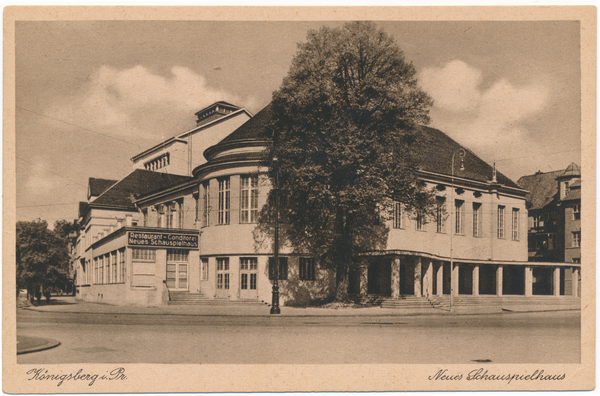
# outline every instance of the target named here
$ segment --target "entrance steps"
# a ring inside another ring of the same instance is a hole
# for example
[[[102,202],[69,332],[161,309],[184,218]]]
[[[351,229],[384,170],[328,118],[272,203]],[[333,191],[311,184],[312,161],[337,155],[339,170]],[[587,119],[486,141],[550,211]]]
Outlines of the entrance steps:
[[[458,312],[482,313],[487,312],[515,311],[519,312],[534,311],[559,310],[569,310],[580,309],[582,300],[578,297],[568,296],[534,296],[530,297],[518,296],[506,296],[484,295],[475,296],[469,295],[453,296],[452,303],[453,311]],[[381,307],[383,308],[415,310],[420,309],[430,309],[434,308],[444,311],[450,311],[450,295],[444,295],[442,296],[421,297],[411,296],[403,296],[398,299],[387,298],[382,300]]]
[[[185,291],[172,291],[169,293],[170,297],[169,305],[193,305],[216,306],[220,305],[235,306],[264,306],[265,303],[255,299],[253,300],[239,300],[210,298],[200,293],[192,293]]]
[[[435,302],[429,300],[425,297],[409,296],[402,296],[398,299],[387,298],[383,300],[382,299],[381,308],[402,309],[429,309],[438,308]]]

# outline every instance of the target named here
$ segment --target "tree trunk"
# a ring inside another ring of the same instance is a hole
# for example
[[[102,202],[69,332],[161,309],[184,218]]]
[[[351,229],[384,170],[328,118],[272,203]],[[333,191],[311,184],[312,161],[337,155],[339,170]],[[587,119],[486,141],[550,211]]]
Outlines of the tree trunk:
[[[348,297],[349,275],[349,267],[348,263],[344,261],[339,261],[336,270],[336,289],[335,302],[346,302],[350,299]]]

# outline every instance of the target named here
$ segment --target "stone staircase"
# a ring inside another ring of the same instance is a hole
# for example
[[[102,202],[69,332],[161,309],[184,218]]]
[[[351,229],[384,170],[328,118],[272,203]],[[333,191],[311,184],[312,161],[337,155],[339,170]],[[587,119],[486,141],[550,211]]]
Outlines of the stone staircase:
[[[407,296],[402,296],[398,299],[394,299],[388,298],[383,300],[381,304],[382,308],[398,309],[421,310],[426,310],[435,308],[439,308],[438,303],[425,297]]]
[[[240,300],[222,299],[210,298],[200,293],[191,293],[187,291],[172,291],[169,293],[170,297],[169,305],[193,305],[216,306],[220,305],[235,306],[263,306],[267,303],[257,300]]]
[[[453,296],[452,303],[453,311],[457,312],[482,313],[488,313],[506,311],[524,311],[567,310],[580,309],[581,301],[580,297],[564,296],[534,296],[530,297],[518,296],[509,296],[481,295],[478,296],[466,295]],[[450,312],[450,295],[444,295],[442,296],[421,297],[411,296],[403,296],[399,299],[386,298],[382,302],[380,307],[384,308],[414,310],[420,310],[433,309]]]

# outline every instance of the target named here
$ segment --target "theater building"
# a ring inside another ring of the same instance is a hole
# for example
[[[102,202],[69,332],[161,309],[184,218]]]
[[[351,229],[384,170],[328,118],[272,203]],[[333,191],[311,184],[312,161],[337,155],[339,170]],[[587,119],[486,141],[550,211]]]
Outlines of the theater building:
[[[161,168],[139,170],[139,164],[150,161],[156,155],[174,157],[167,149],[183,142],[171,139],[133,158],[135,171],[86,204],[81,214],[82,231],[77,280],[79,296],[84,299],[122,304],[158,305],[185,301],[198,303],[209,300],[271,302],[273,264],[273,242],[256,234],[257,217],[271,187],[261,162],[266,147],[265,128],[271,117],[269,106],[204,149],[202,160],[195,154],[187,157],[187,164],[169,168],[180,175],[161,173]],[[418,176],[436,194],[437,210],[433,221],[407,212],[402,203],[396,203],[386,248],[358,256],[351,269],[349,291],[355,298],[384,300],[384,306],[419,301],[428,304],[444,305],[449,296],[472,298],[494,297],[497,301],[512,297],[527,299],[536,296],[558,297],[576,293],[577,286],[565,287],[565,271],[579,271],[579,263],[528,262],[528,213],[525,190],[440,131],[422,126],[428,145],[423,153]],[[333,297],[335,289],[335,274],[322,266],[310,253],[292,255],[290,247],[282,246],[279,264],[281,301],[285,305],[303,305]],[[157,181],[128,190],[126,179],[142,174],[157,175]],[[108,203],[111,189],[120,186],[123,207]],[[228,104],[231,113],[217,114],[217,120],[232,114],[248,115],[244,110]],[[194,154],[202,147],[202,139],[192,143]],[[207,108],[216,110],[221,102]]]

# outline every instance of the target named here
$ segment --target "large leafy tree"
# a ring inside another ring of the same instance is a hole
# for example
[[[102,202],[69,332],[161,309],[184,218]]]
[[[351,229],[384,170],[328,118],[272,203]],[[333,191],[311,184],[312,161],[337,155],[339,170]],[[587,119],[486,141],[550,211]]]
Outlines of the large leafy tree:
[[[66,238],[49,229],[46,221],[37,220],[35,221],[18,221],[16,227],[17,236],[16,243],[17,285],[18,289],[25,288],[30,296],[40,297],[42,292],[47,293],[56,288],[64,289],[69,281],[69,255]]]
[[[277,158],[282,228],[282,238],[299,251],[310,251],[336,271],[336,301],[347,300],[349,268],[360,253],[385,247],[388,231],[386,221],[390,219],[394,202],[402,202],[410,211],[428,213],[432,210],[432,196],[417,180],[415,173],[422,140],[418,126],[429,123],[428,113],[433,100],[417,86],[415,69],[392,38],[370,22],[353,22],[338,28],[325,27],[308,33],[307,42],[300,44],[288,74],[279,90],[274,92],[271,106],[272,122],[269,127],[271,140],[267,156],[273,183],[275,174],[273,158]],[[260,216],[261,229],[268,229],[272,223],[273,195],[273,190]]]

